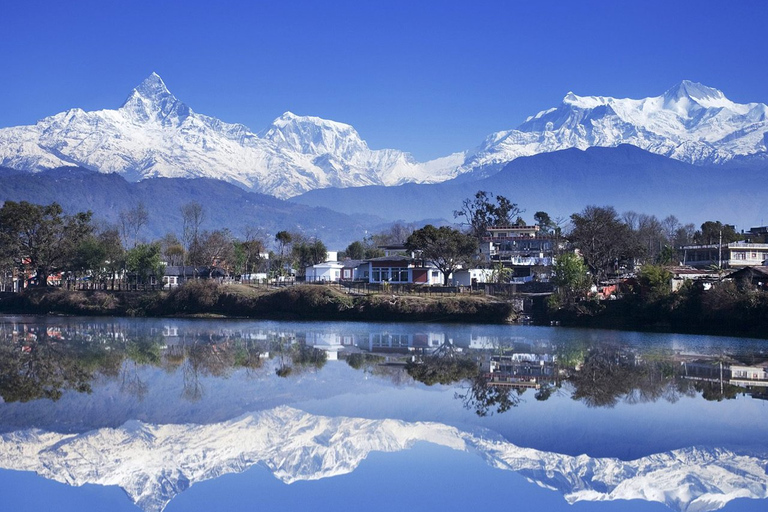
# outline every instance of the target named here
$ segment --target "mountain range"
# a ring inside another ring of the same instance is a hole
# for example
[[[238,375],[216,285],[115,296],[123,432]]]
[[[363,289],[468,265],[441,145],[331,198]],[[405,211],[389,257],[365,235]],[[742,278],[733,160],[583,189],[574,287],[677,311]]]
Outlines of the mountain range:
[[[420,441],[477,454],[493,467],[518,473],[541,487],[561,492],[569,503],[584,501],[642,500],[661,503],[678,512],[718,510],[735,498],[767,499],[768,493],[767,459],[764,454],[744,454],[721,448],[690,447],[647,456],[634,460],[566,455],[520,447],[487,430],[468,432],[441,423],[317,416],[284,405],[271,410],[246,414],[233,420],[209,425],[182,424],[154,425],[132,419],[118,428],[104,428],[83,433],[63,434],[36,429],[0,434],[0,468],[30,472],[74,486],[89,484],[120,486],[137,505],[147,512],[161,512],[172,498],[196,483],[230,473],[238,473],[258,464],[286,483],[327,478],[352,472],[370,453],[404,451]]]
[[[37,171],[65,166],[77,166],[105,173],[119,173],[131,182],[153,177],[221,179],[249,190],[283,198],[292,197],[315,189],[401,185],[407,183],[438,183],[459,177],[473,181],[491,176],[519,157],[538,155],[571,148],[614,147],[627,143],[655,154],[699,166],[754,159],[764,164],[768,142],[768,106],[762,103],[738,104],[726,98],[722,91],[686,80],[659,96],[636,100],[566,94],[560,105],[530,117],[516,129],[490,134],[477,148],[421,163],[408,153],[394,149],[372,150],[351,125],[309,116],[299,116],[286,112],[260,133],[195,112],[170,92],[161,78],[153,73],[133,90],[119,109],[88,112],[76,108],[42,119],[34,125],[0,129],[0,166],[27,171]]]

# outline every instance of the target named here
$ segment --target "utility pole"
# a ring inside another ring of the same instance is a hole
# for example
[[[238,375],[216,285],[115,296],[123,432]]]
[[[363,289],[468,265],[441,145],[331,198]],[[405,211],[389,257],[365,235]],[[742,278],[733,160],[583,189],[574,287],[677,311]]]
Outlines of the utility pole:
[[[722,270],[722,230],[720,230],[719,233],[718,255],[718,268]]]

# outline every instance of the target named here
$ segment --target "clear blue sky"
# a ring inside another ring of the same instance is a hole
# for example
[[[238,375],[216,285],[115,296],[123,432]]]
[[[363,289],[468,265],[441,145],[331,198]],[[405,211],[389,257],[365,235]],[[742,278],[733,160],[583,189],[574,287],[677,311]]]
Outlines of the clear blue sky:
[[[513,128],[537,111],[557,105],[566,93],[636,97],[656,95],[685,78],[720,88],[732,100],[768,102],[768,2],[762,1],[543,1],[287,1],[60,1],[0,1],[0,70],[0,127],[34,123],[38,119],[76,106],[88,110],[118,107],[133,87],[154,70],[161,75],[172,92],[196,111],[260,130],[285,111],[352,123],[372,148],[392,147],[413,152],[419,160],[475,147],[490,132]]]

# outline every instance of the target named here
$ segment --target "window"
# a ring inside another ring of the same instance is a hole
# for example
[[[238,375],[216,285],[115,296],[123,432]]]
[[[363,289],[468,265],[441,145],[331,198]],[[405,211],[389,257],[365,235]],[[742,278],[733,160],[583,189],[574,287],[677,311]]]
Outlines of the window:
[[[401,269],[395,268],[391,268],[391,274],[392,278],[390,279],[394,282],[408,282],[408,269],[399,268]]]

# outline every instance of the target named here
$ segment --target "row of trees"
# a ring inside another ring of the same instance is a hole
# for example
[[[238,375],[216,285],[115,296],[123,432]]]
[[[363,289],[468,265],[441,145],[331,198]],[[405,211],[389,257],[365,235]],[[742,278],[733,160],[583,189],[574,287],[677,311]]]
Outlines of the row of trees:
[[[102,281],[130,272],[138,282],[146,282],[151,276],[162,275],[161,260],[170,265],[221,265],[237,275],[270,271],[281,275],[295,269],[300,273],[308,266],[324,261],[328,250],[321,240],[295,232],[279,231],[272,241],[264,231],[254,226],[246,228],[242,238],[235,237],[228,229],[204,230],[205,212],[200,204],[192,202],[181,207],[180,233],[169,233],[156,241],[147,241],[144,235],[150,220],[143,203],[121,212],[116,225],[106,225],[94,222],[89,211],[66,216],[57,203],[45,206],[8,201],[0,209],[0,262],[5,269],[15,266],[26,275],[35,275],[37,284],[45,285],[50,275],[64,271],[76,275],[87,275]],[[613,207],[588,206],[568,219],[552,219],[546,212],[538,211],[533,216],[541,234],[553,239],[556,252],[562,247],[578,249],[593,283],[602,280],[610,272],[639,263],[669,264],[680,260],[676,249],[684,244],[730,242],[740,238],[733,227],[717,221],[706,221],[698,231],[690,224],[682,224],[673,215],[660,220],[654,216],[629,212],[619,215]],[[382,245],[399,244],[441,270],[446,277],[460,267],[479,265],[478,246],[492,226],[525,224],[520,207],[505,197],[479,190],[472,198],[466,199],[454,214],[461,228],[428,225],[418,229],[414,225],[395,224],[387,231],[353,242],[339,256],[362,260],[383,256]],[[565,286],[563,275],[572,286],[584,284],[572,278],[575,262],[572,258],[562,260],[562,269],[555,268],[557,282]],[[268,254],[267,246],[271,242],[275,250]]]

